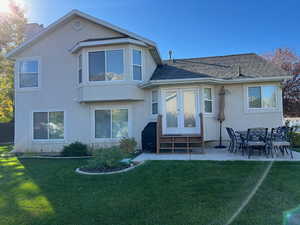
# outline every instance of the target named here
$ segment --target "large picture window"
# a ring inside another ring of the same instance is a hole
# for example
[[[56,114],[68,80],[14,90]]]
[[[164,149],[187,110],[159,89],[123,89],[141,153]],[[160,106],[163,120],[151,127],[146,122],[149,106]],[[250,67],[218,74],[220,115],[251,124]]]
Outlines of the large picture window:
[[[123,54],[123,50],[108,50],[106,51],[101,51],[89,52],[88,58],[89,60],[89,81],[98,81],[117,80],[121,80],[123,79],[124,69]]]
[[[251,109],[265,109],[276,108],[277,104],[277,96],[276,98],[277,92],[277,87],[275,86],[255,86],[251,87],[248,87],[248,107]]]
[[[126,109],[104,109],[102,110],[95,110],[95,138],[117,138],[128,137],[128,110]]]
[[[36,60],[25,60],[19,62],[19,87],[22,88],[33,88],[38,87],[38,66],[38,61]]]
[[[59,139],[64,139],[64,112],[62,111],[59,111],[55,112],[34,112],[33,115],[33,130],[34,128],[33,135],[33,139],[38,140]]]

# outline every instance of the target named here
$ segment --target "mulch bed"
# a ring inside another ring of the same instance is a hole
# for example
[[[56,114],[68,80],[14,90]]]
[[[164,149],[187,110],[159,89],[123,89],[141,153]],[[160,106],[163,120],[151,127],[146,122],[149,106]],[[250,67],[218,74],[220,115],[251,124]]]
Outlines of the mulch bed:
[[[132,165],[125,165],[115,168],[80,168],[80,171],[84,172],[93,173],[103,173],[114,172],[122,170],[129,168],[133,166],[135,166],[139,163],[134,162],[132,163],[130,164]]]

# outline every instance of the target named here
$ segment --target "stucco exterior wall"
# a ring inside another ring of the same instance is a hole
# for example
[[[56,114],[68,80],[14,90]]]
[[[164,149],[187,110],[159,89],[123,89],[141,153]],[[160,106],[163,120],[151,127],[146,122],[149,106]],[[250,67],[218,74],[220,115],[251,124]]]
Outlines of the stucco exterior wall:
[[[151,114],[151,89],[137,89],[138,82],[130,81],[132,72],[130,49],[134,47],[130,45],[118,46],[127,49],[125,53],[126,57],[125,63],[126,67],[124,84],[120,81],[111,86],[110,83],[93,86],[88,92],[92,101],[80,101],[80,91],[82,87],[89,88],[88,84],[83,81],[83,86],[78,85],[78,54],[73,55],[68,51],[76,43],[85,39],[115,37],[120,37],[120,34],[80,18],[76,18],[64,24],[59,28],[17,56],[17,60],[34,57],[40,61],[40,71],[39,75],[40,87],[35,90],[23,90],[16,88],[15,137],[15,149],[21,152],[30,151],[60,151],[64,145],[75,141],[79,141],[97,146],[115,144],[118,140],[107,140],[100,142],[94,138],[93,130],[95,125],[93,113],[95,109],[104,108],[129,108],[129,135],[138,141],[138,147],[141,147],[141,132],[148,122],[156,120],[156,116]],[[244,130],[250,127],[274,127],[282,124],[282,110],[281,93],[278,93],[279,103],[279,108],[271,112],[248,112],[245,107],[246,99],[244,85],[240,84],[225,85],[226,93],[226,100],[224,128],[228,126],[238,130]],[[65,135],[64,141],[39,141],[33,140],[33,111],[50,111],[64,111]],[[218,122],[216,118],[218,110],[218,93],[221,86],[215,85],[210,85],[214,90],[213,113],[204,115],[205,135],[205,140],[216,140],[218,136]],[[148,50],[140,47],[143,51],[143,80],[149,80],[156,67],[156,65]],[[199,91],[199,109],[203,112],[202,90],[205,84],[194,84],[192,85],[176,85],[171,88],[194,87]],[[82,21],[82,30],[75,30],[72,25],[75,20]],[[162,100],[159,96],[159,113],[162,113]],[[127,92],[128,85],[134,85],[133,89]],[[162,88],[169,88],[164,86],[155,88],[161,93]],[[125,92],[133,97],[124,98]],[[225,139],[227,136],[225,129],[223,129]],[[82,64],[87,65],[86,57]],[[16,75],[16,87],[18,87],[18,80]],[[83,71],[83,75],[87,76],[87,71]],[[130,93],[135,89],[137,93]],[[120,97],[115,95],[120,92]],[[100,99],[94,99],[97,95]]]
[[[238,84],[224,85],[226,91],[225,100],[225,120],[223,123],[223,127],[222,132],[224,139],[229,139],[225,128],[228,126],[233,128],[236,130],[246,130],[249,128],[264,127],[271,128],[283,125],[282,97],[282,93],[280,87],[280,83],[252,83],[250,84]],[[213,113],[208,114],[204,113],[204,122],[205,140],[208,141],[214,141],[219,139],[219,123],[217,119],[218,112],[219,98],[218,94],[222,85],[197,84],[192,85],[165,85],[157,89],[161,92],[163,89],[192,88],[198,89],[199,97],[199,103],[200,112],[204,112],[203,93],[203,87],[211,87],[213,92]],[[249,111],[247,108],[247,93],[246,91],[248,86],[254,86],[256,85],[274,85],[278,86],[277,100],[278,108],[270,111],[262,110],[264,111]],[[162,113],[162,100],[160,95],[159,104],[159,113]],[[149,120],[156,120],[156,117],[150,115]],[[151,97],[149,92],[148,100],[150,105]]]
[[[283,125],[283,119],[282,98],[282,94],[279,83],[253,83],[255,84],[233,85],[225,85],[226,92],[225,103],[225,113],[226,119],[223,124],[224,128],[228,126],[233,128],[236,130],[247,130],[247,128],[264,127],[271,128]],[[278,86],[277,100],[278,108],[271,111],[252,111],[247,110],[247,94],[246,92],[248,85],[276,85]],[[226,132],[223,128],[223,133],[225,138],[229,138]],[[219,86],[217,90],[218,93]],[[218,101],[215,103],[218,104]]]
[[[78,54],[74,55],[68,51],[76,43],[85,39],[98,38],[119,37],[123,35],[78,17],[62,25],[56,30],[49,34],[41,40],[17,55],[16,60],[28,59],[33,57],[39,59],[39,75],[40,87],[35,90],[23,90],[18,88],[19,83],[17,73],[18,69],[16,65],[15,83],[16,87],[15,99],[16,103],[15,122],[15,150],[20,151],[59,151],[66,144],[78,140],[87,143],[91,143],[91,107],[95,104],[103,104],[101,103],[79,103],[78,70]],[[32,119],[34,111],[64,111],[65,121],[65,141],[39,141],[33,140],[33,123]],[[144,101],[127,101],[125,100],[121,103],[131,105],[134,109],[135,116],[145,114]],[[137,126],[133,125],[132,135],[138,139],[137,131],[144,123],[142,118]],[[72,25],[77,20],[81,21],[82,26],[82,30],[75,30]],[[114,94],[118,92],[118,87],[112,89],[108,84],[105,89]],[[130,76],[128,72],[131,68],[129,64],[130,59],[126,58],[125,62],[128,67],[128,71],[125,71],[129,81]],[[145,74],[149,74],[153,71],[148,72],[148,68],[154,68],[150,61],[150,67],[147,62],[145,68]],[[141,100],[144,94],[143,90],[138,89],[138,95]],[[134,85],[136,89],[137,82],[129,84]],[[99,93],[104,94],[109,96],[109,93]],[[116,101],[110,104],[118,104]],[[111,99],[115,101],[119,98]],[[125,51],[127,55],[129,51]],[[149,57],[146,54],[145,58]],[[120,94],[121,98],[124,95]]]

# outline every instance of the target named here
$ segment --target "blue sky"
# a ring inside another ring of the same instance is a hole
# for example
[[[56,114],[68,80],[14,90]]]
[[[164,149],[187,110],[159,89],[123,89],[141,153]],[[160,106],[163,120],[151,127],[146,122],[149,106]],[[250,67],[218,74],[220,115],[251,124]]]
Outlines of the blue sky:
[[[163,58],[167,58],[169,49],[173,50],[175,58],[185,58],[232,54],[252,52],[260,54],[271,52],[278,47],[288,47],[300,54],[300,31],[299,27],[300,15],[300,1],[294,0],[225,0],[221,1],[209,0],[174,0],[170,1],[156,0],[26,0],[29,21],[48,25],[73,9],[77,9],[102,19],[152,40],[157,43]]]

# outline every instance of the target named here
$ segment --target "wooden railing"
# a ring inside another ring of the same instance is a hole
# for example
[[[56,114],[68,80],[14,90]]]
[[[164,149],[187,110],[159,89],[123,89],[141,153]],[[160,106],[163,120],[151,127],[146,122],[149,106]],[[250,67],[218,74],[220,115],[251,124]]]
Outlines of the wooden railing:
[[[160,139],[162,135],[162,115],[159,114],[157,118],[156,134],[157,138],[156,139],[157,144],[156,142],[156,152],[159,153],[160,151]]]
[[[201,129],[200,133],[202,137],[202,153],[204,153],[204,134],[205,136],[204,127],[204,118],[203,113],[201,113],[199,114],[200,120],[200,129]]]

